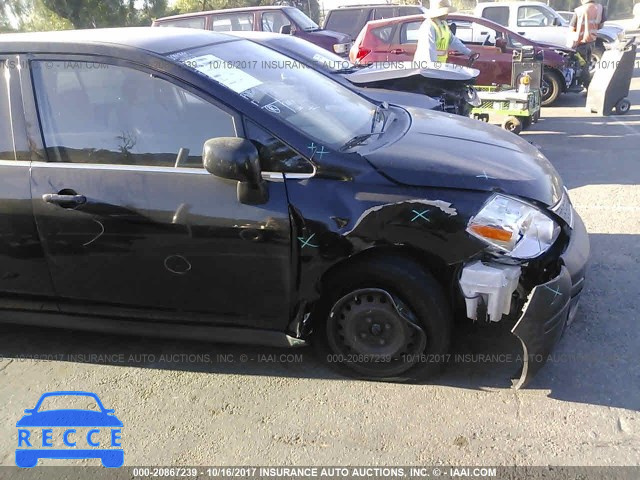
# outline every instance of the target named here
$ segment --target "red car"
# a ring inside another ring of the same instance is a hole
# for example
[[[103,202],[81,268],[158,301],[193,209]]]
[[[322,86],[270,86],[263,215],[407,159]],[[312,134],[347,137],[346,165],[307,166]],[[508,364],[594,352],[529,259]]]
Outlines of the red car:
[[[476,82],[478,85],[511,84],[512,55],[515,48],[528,45],[544,52],[544,68],[541,88],[543,105],[551,105],[560,94],[569,90],[575,82],[576,64],[573,50],[544,45],[530,40],[490,20],[464,15],[448,15],[449,25],[455,24],[456,36],[461,40],[475,53],[480,55],[473,66],[481,71]],[[350,60],[355,63],[412,61],[416,49],[418,29],[426,17],[422,15],[411,15],[368,22],[356,39],[350,52]],[[468,58],[451,51],[448,58],[450,63],[466,65]]]

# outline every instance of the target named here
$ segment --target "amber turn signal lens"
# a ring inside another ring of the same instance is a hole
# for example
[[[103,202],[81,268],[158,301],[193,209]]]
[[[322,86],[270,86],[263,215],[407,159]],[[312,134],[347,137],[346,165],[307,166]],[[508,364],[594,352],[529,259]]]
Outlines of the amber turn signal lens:
[[[496,227],[476,224],[471,226],[468,228],[480,236],[490,239],[499,241],[506,242],[510,241],[512,237],[512,232]]]

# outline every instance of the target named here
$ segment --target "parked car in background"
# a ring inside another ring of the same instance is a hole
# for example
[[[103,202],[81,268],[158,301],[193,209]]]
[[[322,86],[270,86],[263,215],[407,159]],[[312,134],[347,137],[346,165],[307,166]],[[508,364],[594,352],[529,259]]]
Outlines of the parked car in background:
[[[302,39],[287,35],[263,32],[228,32],[233,35],[244,38],[274,50],[294,60],[300,64],[322,72],[351,89],[377,102],[384,102],[397,105],[428,109],[443,110],[443,104],[442,99],[435,99],[423,94],[404,92],[379,88],[365,88],[357,85],[347,80],[348,75],[360,69],[346,59],[330,52],[316,45]],[[299,68],[299,65],[294,65],[290,68]],[[282,73],[286,79],[286,71]]]
[[[474,16],[489,19],[525,37],[537,42],[563,47],[568,47],[571,29],[568,22],[547,4],[536,1],[525,0],[518,1],[479,2],[474,9]],[[600,61],[605,48],[604,44],[616,41],[624,32],[622,28],[615,26],[606,26],[598,31],[595,48],[592,49],[592,59],[588,59],[593,66]]]
[[[293,35],[311,42],[339,55],[346,57],[352,44],[352,38],[346,34],[321,28],[299,9],[288,6],[265,6],[263,7],[252,7],[199,12],[177,15],[154,20],[152,26],[161,27],[182,27],[206,29],[218,32],[239,31],[258,31],[273,32]]]
[[[323,26],[327,29],[344,33],[350,35],[354,40],[368,21],[404,16],[426,13],[426,9],[418,5],[407,5],[380,4],[376,5],[361,5],[345,6],[330,10],[326,15]]]
[[[0,277],[2,321],[107,332],[291,347],[312,343],[324,361],[356,376],[372,379],[419,380],[437,372],[448,354],[456,312],[478,322],[501,322],[523,342],[523,367],[517,386],[525,385],[541,367],[575,311],[584,283],[589,247],[587,232],[557,171],[540,151],[520,137],[475,120],[434,111],[376,104],[315,70],[274,68],[292,59],[259,44],[227,35],[192,29],[124,28],[0,35],[0,61],[6,80],[0,83],[0,171],[3,184],[1,195],[0,250],[6,274]]]
[[[524,45],[528,45],[544,52],[542,87],[542,101],[545,106],[553,104],[560,94],[569,90],[576,82],[576,72],[579,66],[572,50],[564,48],[543,45],[521,36],[498,24],[489,20],[465,15],[453,14],[447,17],[450,24],[455,24],[456,34],[473,52],[480,54],[473,66],[479,70],[480,74],[476,81],[477,85],[498,85],[511,84],[513,50]],[[411,61],[416,51],[418,29],[426,17],[422,14],[370,22],[365,27],[354,43],[350,53],[350,59],[355,62],[375,62],[388,61],[392,62]],[[466,66],[467,57],[450,51],[448,62]]]

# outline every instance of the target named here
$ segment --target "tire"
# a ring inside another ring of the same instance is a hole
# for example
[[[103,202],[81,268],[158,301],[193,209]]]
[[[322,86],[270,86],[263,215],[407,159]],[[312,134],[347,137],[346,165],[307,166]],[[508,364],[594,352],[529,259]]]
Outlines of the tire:
[[[511,132],[515,134],[519,134],[522,130],[523,126],[519,118],[511,116],[505,119],[502,125],[504,129]]]
[[[631,105],[630,101],[626,98],[622,98],[624,99],[619,100],[615,106],[616,113],[619,115],[623,115],[627,113],[630,109]]]
[[[550,106],[557,100],[562,91],[561,81],[558,74],[551,71],[545,71],[543,74],[541,89],[542,97],[541,106]]]
[[[597,65],[601,60],[605,50],[602,45],[597,45],[592,48],[591,53],[591,57],[589,60],[588,66],[590,77],[592,77],[595,71]]]
[[[414,262],[401,256],[383,256],[357,261],[333,275],[325,284],[327,288],[314,313],[314,330],[312,342],[319,358],[340,373],[357,378],[372,380],[390,380],[400,382],[422,381],[439,372],[449,350],[452,325],[452,315],[441,287],[431,274],[427,272]]]

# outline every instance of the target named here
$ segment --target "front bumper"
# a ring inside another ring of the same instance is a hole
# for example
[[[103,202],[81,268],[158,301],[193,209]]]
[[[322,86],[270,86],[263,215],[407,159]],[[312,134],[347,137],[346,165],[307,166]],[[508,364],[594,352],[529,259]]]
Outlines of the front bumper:
[[[518,389],[526,385],[542,367],[562,334],[566,325],[572,321],[575,316],[580,295],[583,287],[590,248],[587,230],[579,215],[574,211],[574,224],[569,243],[560,259],[562,264],[560,273],[548,282],[534,287],[520,317],[511,332],[518,337],[522,344],[524,352],[522,369],[519,378],[514,380],[514,387]]]

